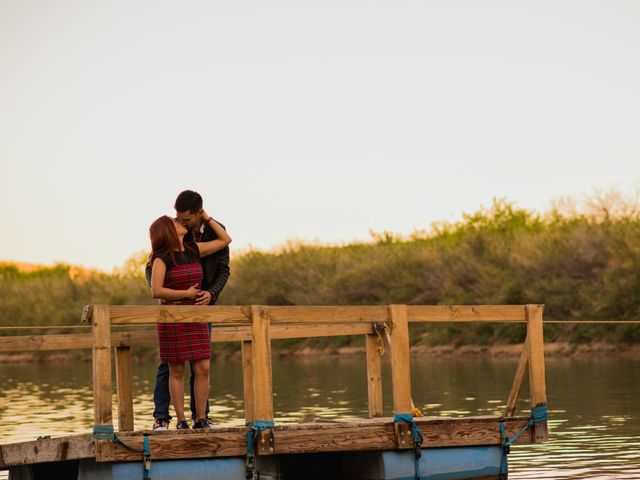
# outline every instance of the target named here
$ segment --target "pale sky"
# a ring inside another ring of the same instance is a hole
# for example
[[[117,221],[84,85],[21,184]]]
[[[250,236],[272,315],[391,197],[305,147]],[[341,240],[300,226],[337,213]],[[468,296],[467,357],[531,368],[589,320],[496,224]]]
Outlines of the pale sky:
[[[202,193],[208,212],[226,224],[233,238],[232,251],[276,247],[291,239],[337,243],[368,239],[370,230],[409,234],[436,221],[452,221],[491,203],[492,197],[504,197],[524,208],[543,210],[557,197],[589,194],[598,189],[634,189],[640,180],[640,1],[353,1],[56,1],[0,0],[0,259],[49,264],[58,261],[110,270],[138,250],[148,249],[148,225],[161,214],[171,214],[176,194],[189,187]]]

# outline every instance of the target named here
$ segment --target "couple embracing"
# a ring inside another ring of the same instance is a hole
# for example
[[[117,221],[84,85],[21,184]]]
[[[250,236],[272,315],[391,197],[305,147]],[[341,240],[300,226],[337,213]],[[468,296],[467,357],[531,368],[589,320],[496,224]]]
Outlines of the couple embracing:
[[[214,305],[230,274],[228,246],[231,240],[224,227],[204,211],[202,198],[197,192],[186,190],[179,194],[175,203],[176,217],[162,216],[150,226],[151,254],[146,269],[146,275],[151,287],[152,296],[163,304],[182,305]],[[169,402],[173,404],[177,420],[177,429],[190,429],[184,410],[184,381],[185,363],[189,362],[191,367],[191,409],[194,429],[211,428],[212,424],[208,417],[209,409],[208,401],[211,348],[211,324],[165,324],[159,323],[157,327],[158,333],[161,364],[158,368],[154,393],[154,430],[168,430],[170,421]]]

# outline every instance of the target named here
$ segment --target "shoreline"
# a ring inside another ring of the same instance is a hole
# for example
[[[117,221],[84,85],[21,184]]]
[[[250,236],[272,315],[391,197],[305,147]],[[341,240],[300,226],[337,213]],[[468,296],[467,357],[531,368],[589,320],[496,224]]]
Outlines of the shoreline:
[[[518,358],[522,350],[522,343],[503,345],[466,345],[458,347],[450,345],[440,345],[436,346],[418,345],[411,347],[410,352],[412,357],[436,358],[463,358],[508,359]],[[545,344],[544,352],[546,358],[568,357],[572,358],[601,357],[618,357],[640,359],[640,344],[628,344],[597,342],[578,344],[573,344],[566,342],[550,342]],[[58,352],[0,353],[0,364],[52,363],[57,362],[92,362],[91,353],[84,351],[64,351]],[[364,346],[352,347],[317,349],[307,347],[293,350],[287,349],[272,350],[272,355],[276,357],[305,358],[316,356],[362,356],[366,354]],[[132,354],[133,361],[150,360],[159,361],[157,350],[147,350]],[[212,360],[223,358],[241,358],[240,351],[228,352],[213,349]]]

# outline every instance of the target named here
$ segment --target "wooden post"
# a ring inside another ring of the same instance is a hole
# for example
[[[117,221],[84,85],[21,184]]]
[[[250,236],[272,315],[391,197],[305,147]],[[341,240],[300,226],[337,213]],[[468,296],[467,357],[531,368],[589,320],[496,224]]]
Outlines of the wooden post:
[[[515,410],[521,386],[525,375],[529,354],[528,337],[526,337],[524,342],[523,349],[520,356],[507,404],[504,414],[505,417],[509,417],[514,415]]]
[[[253,356],[252,341],[242,341],[241,344],[243,375],[244,402],[245,412],[245,424],[249,425],[255,421],[255,396],[253,382],[254,377],[253,366]]]
[[[134,415],[133,410],[132,387],[131,350],[129,346],[118,346],[116,349],[116,383],[118,399],[118,423],[119,431],[134,431]]]
[[[383,404],[381,372],[381,356],[378,350],[378,337],[374,334],[365,335],[367,370],[368,400],[370,418],[383,416]]]
[[[255,421],[273,421],[272,365],[271,360],[270,329],[270,319],[261,306],[252,305],[251,310],[253,350],[252,354],[253,372],[253,388],[255,401],[254,408]],[[257,451],[259,455],[273,454],[275,448],[273,430],[268,429],[260,432]]]
[[[97,461],[110,461],[113,457],[113,443],[101,437],[113,431],[112,414],[112,383],[111,360],[110,313],[110,305],[95,305],[93,309],[92,325],[93,337],[93,385],[94,407],[95,454]]]
[[[531,407],[547,406],[547,402],[545,376],[544,353],[543,328],[543,305],[526,305],[527,327],[527,334],[529,346],[529,372]],[[548,432],[547,421],[535,423],[533,427],[533,438],[535,442],[545,442],[548,438]]]
[[[112,383],[111,360],[110,317],[109,305],[95,305],[93,311],[93,371],[94,413],[94,426],[112,426]]]
[[[410,360],[407,305],[389,305],[389,312],[393,326],[391,333],[391,366],[393,397],[393,408],[394,414],[412,414],[412,404],[410,378]],[[397,448],[413,448],[410,425],[405,422],[395,422],[395,427]]]

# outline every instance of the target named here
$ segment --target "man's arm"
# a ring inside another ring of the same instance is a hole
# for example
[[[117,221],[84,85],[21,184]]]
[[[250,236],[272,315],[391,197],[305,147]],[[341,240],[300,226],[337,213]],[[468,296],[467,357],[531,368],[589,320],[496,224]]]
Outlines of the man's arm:
[[[230,261],[229,247],[226,247],[218,253],[217,265],[215,278],[209,291],[211,294],[211,299],[209,303],[211,305],[215,304],[220,293],[229,279],[230,274],[229,259]]]

